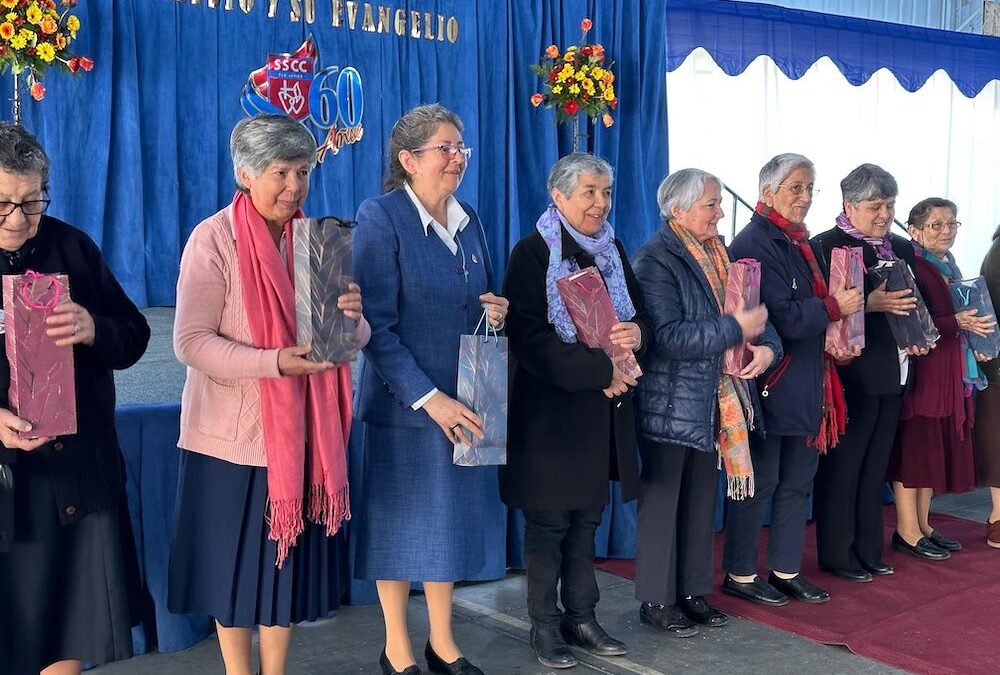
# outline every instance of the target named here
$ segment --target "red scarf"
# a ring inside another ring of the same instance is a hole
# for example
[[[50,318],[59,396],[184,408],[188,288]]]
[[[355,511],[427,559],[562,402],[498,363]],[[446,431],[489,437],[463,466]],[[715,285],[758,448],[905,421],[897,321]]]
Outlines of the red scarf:
[[[277,567],[281,567],[291,547],[304,529],[303,512],[304,489],[309,521],[326,526],[327,537],[335,534],[344,520],[350,520],[346,451],[351,422],[351,376],[348,364],[342,364],[335,369],[311,376],[287,376],[259,379],[262,421],[267,462],[269,539],[277,542]],[[243,302],[254,347],[272,350],[296,345],[295,293],[291,276],[293,250],[291,221],[285,224],[286,260],[282,260],[265,222],[247,195],[239,191],[233,199],[232,210]]]
[[[818,434],[806,440],[809,445],[816,448],[820,454],[826,454],[828,449],[836,446],[845,429],[847,411],[841,382],[832,355],[823,351],[823,373],[824,409]],[[755,210],[782,231],[791,241],[810,269],[812,276],[814,295],[823,301],[831,321],[840,318],[839,307],[833,297],[829,295],[827,283],[820,270],[813,251],[808,243],[809,234],[804,224],[791,222],[763,203],[759,201]]]

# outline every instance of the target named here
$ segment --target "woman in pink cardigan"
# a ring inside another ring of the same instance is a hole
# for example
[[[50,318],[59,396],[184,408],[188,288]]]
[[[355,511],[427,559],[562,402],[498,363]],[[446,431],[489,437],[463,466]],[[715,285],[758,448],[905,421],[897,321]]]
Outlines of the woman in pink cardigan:
[[[252,629],[259,625],[260,673],[283,673],[291,636],[290,624],[327,616],[340,600],[335,565],[343,538],[334,536],[350,514],[345,455],[351,420],[351,376],[348,364],[308,361],[309,345],[296,346],[295,301],[290,259],[293,217],[301,217],[317,146],[309,130],[285,115],[262,115],[238,122],[230,140],[237,192],[231,204],[196,227],[184,250],[178,282],[174,342],[177,357],[188,366],[182,401],[180,440],[182,454],[176,524],[170,559],[168,605],[172,612],[213,615],[227,674],[250,675]],[[371,331],[362,316],[361,290],[353,283],[337,304],[347,317],[358,321],[359,347],[366,343]]]

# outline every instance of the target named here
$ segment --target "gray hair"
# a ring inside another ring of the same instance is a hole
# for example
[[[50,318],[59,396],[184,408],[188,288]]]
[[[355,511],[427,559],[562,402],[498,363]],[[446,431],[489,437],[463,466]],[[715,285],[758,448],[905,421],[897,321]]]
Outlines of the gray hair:
[[[761,169],[759,175],[759,194],[762,199],[764,195],[764,188],[770,186],[772,191],[776,192],[780,189],[780,185],[796,168],[806,168],[815,178],[815,170],[813,162],[804,156],[796,153],[782,153],[769,160]]]
[[[873,164],[865,163],[852,170],[840,183],[842,194],[843,202],[856,205],[863,201],[894,198],[898,193],[898,186],[894,177],[882,168]]]
[[[48,191],[49,169],[50,163],[46,153],[37,138],[22,126],[0,122],[0,170],[20,176],[38,175],[41,180],[42,191]]]
[[[566,197],[571,196],[578,185],[580,176],[585,174],[604,177],[608,177],[609,181],[613,182],[613,170],[610,164],[603,159],[588,153],[575,152],[558,159],[550,170],[547,180],[548,191],[557,190]]]
[[[249,191],[246,185],[241,181],[239,173],[241,169],[256,177],[261,175],[267,167],[276,162],[291,162],[309,160],[310,170],[314,168],[317,160],[316,153],[317,145],[312,133],[303,125],[287,115],[273,114],[259,114],[253,117],[241,119],[234,128],[230,140],[230,145],[234,174],[237,188],[244,193]]]
[[[714,182],[722,189],[723,183],[719,178],[705,171],[694,168],[685,168],[668,175],[660,184],[657,191],[657,202],[659,206],[661,215],[665,220],[669,220],[673,217],[671,211],[674,206],[686,212],[704,194],[706,183]]]
[[[917,229],[923,229],[931,212],[935,208],[947,208],[951,210],[953,215],[957,216],[958,209],[955,203],[947,199],[938,197],[931,197],[923,200],[918,203],[912,208],[906,221],[907,225],[915,227]]]
[[[461,119],[454,113],[438,103],[417,106],[404,114],[392,128],[388,151],[388,166],[383,182],[383,192],[389,192],[403,185],[408,179],[409,175],[399,160],[399,152],[406,150],[413,150],[421,147],[434,135],[442,124],[451,124],[461,132],[464,128]]]

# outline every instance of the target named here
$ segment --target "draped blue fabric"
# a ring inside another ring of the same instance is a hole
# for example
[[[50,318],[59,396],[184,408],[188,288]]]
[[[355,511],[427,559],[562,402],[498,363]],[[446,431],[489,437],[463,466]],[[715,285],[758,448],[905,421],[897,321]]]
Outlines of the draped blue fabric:
[[[918,90],[936,70],[943,69],[966,97],[975,97],[989,81],[1000,78],[1000,38],[915,27],[785,8],[762,4],[721,0],[666,0],[666,70],[675,70],[695,47],[704,47],[725,73],[738,75],[759,55],[768,55],[789,78],[798,79],[820,57],[827,56],[836,64],[848,81],[855,85],[863,84],[880,68],[889,69],[908,92]]]
[[[83,229],[97,242],[130,297],[140,306],[173,305],[180,253],[194,225],[230,201],[234,188],[227,141],[233,125],[244,115],[239,97],[250,72],[265,64],[269,52],[293,52],[310,33],[319,48],[319,66],[356,66],[364,86],[364,138],[325,160],[314,173],[306,213],[352,216],[361,200],[379,193],[388,134],[400,113],[420,103],[439,101],[463,118],[465,142],[476,149],[458,195],[476,207],[484,223],[499,285],[510,246],[529,231],[548,200],[544,184],[549,166],[569,147],[569,128],[557,134],[553,110],[533,109],[528,99],[540,84],[528,68],[552,41],[563,47],[579,40],[579,21],[589,15],[596,23],[588,38],[603,42],[615,65],[621,102],[612,129],[590,127],[589,147],[611,161],[618,173],[613,220],[631,251],[656,227],[655,188],[666,168],[666,137],[663,94],[663,0],[650,2],[575,0],[418,0],[359,3],[356,30],[333,26],[333,5],[342,6],[341,22],[348,23],[348,2],[315,1],[315,23],[290,21],[291,1],[277,0],[275,18],[267,17],[271,0],[255,0],[245,13],[238,1],[82,0],[75,12],[83,22],[75,50],[95,58],[95,70],[76,77],[53,71],[43,80],[49,92],[40,104],[25,96],[24,125],[39,135],[51,157],[51,213]],[[460,27],[457,42],[360,31],[365,5],[395,9],[455,17]],[[6,102],[11,96],[11,77],[0,78],[0,96]],[[10,107],[3,104],[0,116],[10,119]]]

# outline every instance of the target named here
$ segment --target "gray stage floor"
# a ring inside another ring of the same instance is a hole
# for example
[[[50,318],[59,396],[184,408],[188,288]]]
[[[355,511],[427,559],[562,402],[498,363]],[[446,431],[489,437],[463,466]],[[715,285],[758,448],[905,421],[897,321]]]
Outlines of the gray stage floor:
[[[639,624],[632,583],[599,571],[602,596],[598,616],[609,632],[628,643],[630,651],[627,657],[604,659],[580,653],[581,666],[565,672],[652,675],[671,673],[710,673],[829,674],[893,673],[898,671],[838,647],[818,644],[760,624],[735,618],[722,629],[703,629],[700,635],[686,639],[669,638]],[[529,650],[524,577],[511,573],[505,580],[464,586],[456,590],[455,636],[469,657],[490,675],[538,675],[557,672],[539,665]],[[296,627],[287,674],[291,675],[378,673],[377,661],[383,643],[381,615],[377,606],[343,606],[335,618]],[[138,366],[116,377],[121,404],[179,400],[185,370],[174,359],[170,342],[173,309],[157,308],[145,311],[154,331],[150,349]],[[96,669],[102,675],[163,675],[224,674],[217,643],[213,637],[186,651],[169,654],[151,654]],[[989,495],[981,490],[969,494],[934,498],[934,510],[983,523],[989,512]],[[411,638],[420,663],[427,634],[426,607],[421,596],[415,594],[410,603]]]

